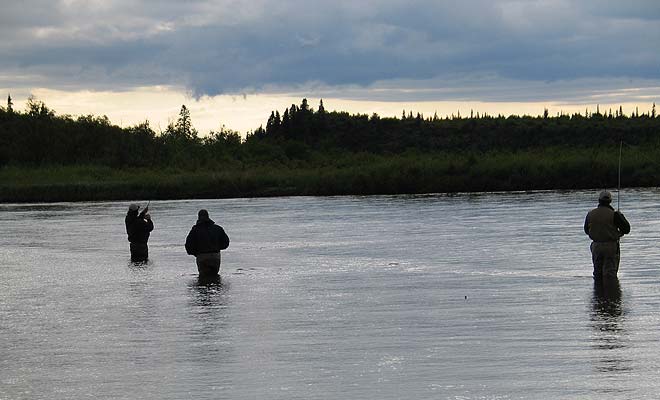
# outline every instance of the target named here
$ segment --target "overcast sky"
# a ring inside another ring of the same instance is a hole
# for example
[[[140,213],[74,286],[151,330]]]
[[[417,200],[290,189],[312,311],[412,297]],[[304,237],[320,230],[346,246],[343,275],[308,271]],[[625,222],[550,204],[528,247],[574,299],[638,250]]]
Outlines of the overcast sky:
[[[648,109],[660,96],[660,0],[577,1],[477,0],[452,1],[402,0],[335,0],[331,1],[265,0],[242,1],[222,0],[68,0],[18,1],[0,0],[0,88],[20,102],[32,93],[62,114],[111,114],[114,122],[150,119],[160,122],[165,114],[174,117],[184,101],[205,125],[227,123],[231,129],[252,129],[274,109],[281,110],[304,97],[322,99],[334,109],[364,112],[422,108],[426,111],[479,105],[487,110],[514,112],[516,103],[524,114],[527,106],[562,108],[620,104]]]

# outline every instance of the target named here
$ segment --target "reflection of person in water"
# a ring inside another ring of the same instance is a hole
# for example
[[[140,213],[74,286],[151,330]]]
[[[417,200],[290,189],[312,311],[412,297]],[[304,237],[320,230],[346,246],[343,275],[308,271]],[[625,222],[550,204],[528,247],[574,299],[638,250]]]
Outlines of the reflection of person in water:
[[[592,301],[593,311],[591,320],[595,335],[594,350],[599,351],[597,368],[599,372],[610,374],[631,369],[630,360],[624,357],[622,352],[626,347],[624,323],[625,318],[622,300],[622,293],[618,279],[614,279],[603,282],[595,281]]]
[[[596,315],[607,321],[614,322],[622,316],[622,310],[621,299],[622,293],[618,279],[601,282],[594,282],[593,308]]]

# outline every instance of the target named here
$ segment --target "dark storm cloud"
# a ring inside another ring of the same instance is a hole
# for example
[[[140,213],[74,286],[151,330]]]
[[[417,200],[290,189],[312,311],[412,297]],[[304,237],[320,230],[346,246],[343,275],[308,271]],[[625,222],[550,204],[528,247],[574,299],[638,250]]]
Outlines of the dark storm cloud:
[[[478,100],[493,96],[479,90],[489,78],[502,100],[536,100],[544,96],[536,90],[525,91],[518,86],[550,89],[547,82],[609,82],[624,85],[632,79],[646,84],[660,80],[660,4],[656,0],[621,2],[585,1],[401,1],[397,0],[316,2],[260,0],[250,1],[81,1],[72,0],[55,2],[47,1],[16,5],[9,2],[0,14],[0,34],[9,39],[0,43],[0,86],[11,86],[11,76],[56,88],[108,89],[152,85],[179,85],[197,95],[317,86],[332,92],[337,85],[355,93],[359,87],[378,88],[395,81],[417,91],[419,100],[435,92],[436,100],[469,99]],[[408,91],[384,90],[395,100],[412,95]],[[422,91],[424,85],[433,85],[434,91]],[[470,84],[473,76],[479,84]]]

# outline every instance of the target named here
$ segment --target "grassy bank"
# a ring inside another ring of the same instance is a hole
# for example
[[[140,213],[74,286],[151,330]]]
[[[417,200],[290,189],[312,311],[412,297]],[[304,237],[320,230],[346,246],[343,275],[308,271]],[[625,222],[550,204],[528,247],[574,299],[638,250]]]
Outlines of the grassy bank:
[[[110,200],[250,197],[286,195],[390,194],[399,193],[470,192],[480,191],[596,188],[612,188],[617,185],[618,149],[575,149],[554,148],[535,151],[452,154],[436,153],[432,154],[408,153],[400,155],[346,154],[339,156],[318,156],[305,161],[264,165],[247,165],[233,162],[230,168],[181,169],[169,168],[114,169],[100,166],[55,166],[34,168],[6,167],[0,169],[0,202],[32,202]],[[640,149],[625,149],[622,161],[622,185],[627,186],[657,186],[660,181],[660,152],[654,148]]]

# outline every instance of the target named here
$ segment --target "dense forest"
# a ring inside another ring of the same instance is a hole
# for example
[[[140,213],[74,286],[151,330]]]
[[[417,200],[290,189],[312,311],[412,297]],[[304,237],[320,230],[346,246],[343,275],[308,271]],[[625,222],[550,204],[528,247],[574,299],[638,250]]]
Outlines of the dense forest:
[[[223,128],[203,136],[195,129],[188,109],[183,105],[177,119],[161,132],[154,131],[148,121],[125,129],[113,124],[104,116],[59,116],[42,102],[30,97],[23,112],[14,110],[10,96],[5,107],[0,107],[0,184],[3,190],[0,201],[47,200],[105,198],[128,198],[140,195],[166,198],[298,194],[359,194],[584,188],[613,186],[619,147],[625,145],[624,169],[627,186],[655,186],[660,179],[660,168],[655,165],[660,153],[660,121],[653,104],[649,112],[625,115],[622,109],[567,115],[513,116],[495,116],[473,112],[468,116],[456,115],[441,117],[403,111],[399,118],[325,111],[322,100],[315,111],[305,99],[281,112],[272,112],[265,127],[259,127],[243,138],[236,132]],[[128,170],[143,176],[141,185],[126,177]],[[55,170],[62,171],[46,180],[37,177],[48,177]]]

